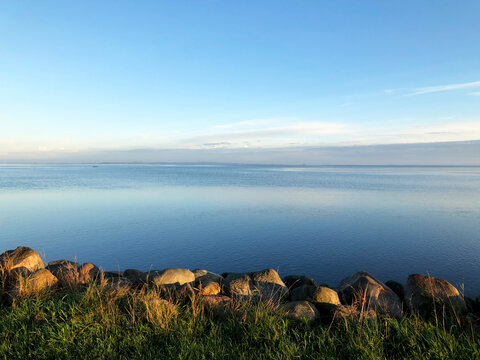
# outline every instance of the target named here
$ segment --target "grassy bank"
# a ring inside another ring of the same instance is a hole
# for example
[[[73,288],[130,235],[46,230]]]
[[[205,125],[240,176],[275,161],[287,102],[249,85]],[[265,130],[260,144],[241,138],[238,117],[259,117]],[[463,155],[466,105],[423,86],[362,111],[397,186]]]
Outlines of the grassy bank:
[[[374,319],[339,319],[332,322],[308,322],[288,319],[273,306],[258,304],[240,304],[227,308],[208,305],[192,294],[169,300],[177,304],[173,306],[158,301],[159,295],[155,288],[135,293],[121,287],[111,288],[100,284],[93,284],[85,288],[52,291],[25,298],[17,299],[11,304],[5,304],[0,306],[0,359],[66,359],[70,358],[97,359],[293,359],[469,359],[480,358],[480,337],[478,331],[467,325],[460,326],[456,321],[435,320],[427,322],[414,317],[407,317],[401,320],[385,317]]]

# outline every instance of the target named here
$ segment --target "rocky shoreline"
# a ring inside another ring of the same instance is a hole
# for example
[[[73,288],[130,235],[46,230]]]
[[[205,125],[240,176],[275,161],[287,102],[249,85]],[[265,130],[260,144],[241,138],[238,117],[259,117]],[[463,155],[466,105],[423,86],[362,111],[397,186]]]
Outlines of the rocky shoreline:
[[[92,263],[79,264],[68,260],[50,261],[46,266],[37,252],[27,247],[19,247],[14,250],[6,251],[0,255],[1,296],[4,301],[12,302],[18,297],[26,296],[53,289],[87,286],[96,282],[111,287],[121,287],[134,291],[144,288],[154,287],[166,295],[161,301],[167,301],[181,293],[202,298],[205,303],[215,307],[226,307],[243,302],[259,302],[271,304],[291,318],[305,318],[311,321],[321,319],[331,320],[337,317],[356,317],[373,318],[382,313],[399,319],[412,313],[424,318],[452,316],[459,320],[467,318],[476,322],[480,317],[480,297],[472,299],[463,296],[459,290],[445,280],[418,274],[410,275],[405,284],[389,281],[383,283],[367,272],[361,271],[343,279],[336,287],[321,286],[313,279],[303,275],[287,275],[282,279],[276,271],[272,269],[251,272],[218,274],[205,270],[198,269],[194,270],[174,268],[144,272],[136,269],[128,269],[122,272],[103,271]]]

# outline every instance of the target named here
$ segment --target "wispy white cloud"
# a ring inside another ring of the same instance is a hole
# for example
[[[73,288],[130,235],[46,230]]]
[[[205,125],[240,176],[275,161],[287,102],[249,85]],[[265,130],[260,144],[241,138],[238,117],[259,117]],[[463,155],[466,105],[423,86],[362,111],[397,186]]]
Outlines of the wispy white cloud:
[[[416,88],[408,95],[413,96],[431,93],[450,91],[471,88],[480,88],[480,81],[474,81],[472,82],[443,85],[426,87]]]
[[[469,95],[476,96],[480,96],[480,90],[479,92],[475,92],[469,93]]]
[[[89,150],[168,149],[258,149],[289,148],[301,146],[331,146],[388,144],[480,140],[480,118],[471,118],[460,121],[454,116],[427,120],[409,119],[405,121],[399,119],[368,123],[313,121],[283,118],[277,119],[260,119],[215,125],[188,133],[181,132],[177,134],[155,131],[132,135],[123,139],[113,138],[108,141],[104,139],[69,139],[49,138],[35,139],[30,142],[0,141],[0,151],[5,158],[13,156],[8,154],[27,152],[47,155],[55,153],[81,153]]]
[[[289,144],[295,142],[313,138],[317,141],[322,140],[326,141],[328,136],[349,133],[348,126],[344,124],[321,122],[309,122],[291,121],[283,119],[259,119],[215,126],[211,128],[193,135],[187,138],[178,139],[179,143],[189,147],[205,147],[205,144],[216,146],[229,147],[245,147],[247,142],[249,146],[252,144],[262,144],[262,146],[279,146]]]

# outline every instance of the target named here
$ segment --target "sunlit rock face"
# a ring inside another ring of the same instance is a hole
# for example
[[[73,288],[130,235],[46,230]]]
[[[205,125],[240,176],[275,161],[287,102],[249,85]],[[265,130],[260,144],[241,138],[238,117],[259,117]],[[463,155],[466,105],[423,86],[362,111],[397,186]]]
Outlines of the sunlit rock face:
[[[44,268],[44,264],[39,254],[31,248],[27,247],[20,246],[13,250],[9,250],[5,252],[0,255],[0,266],[5,268],[8,272],[16,268],[24,268],[31,272]]]
[[[387,312],[395,316],[399,317],[403,316],[402,303],[397,294],[387,286],[375,278],[367,272],[362,271],[354,274],[342,280],[340,284],[337,288],[342,303],[356,306],[363,309],[370,309],[378,312],[379,311]]]
[[[195,281],[195,275],[191,271],[187,269],[177,268],[169,268],[162,270],[153,270],[143,274],[143,281],[159,286],[164,285],[175,285],[173,284],[183,285],[187,283],[191,283]]]
[[[279,305],[279,310],[284,311],[287,316],[294,319],[300,319],[305,318],[310,321],[317,319],[320,315],[318,311],[315,306],[311,303],[307,301],[296,301],[287,303]]]
[[[285,285],[276,271],[272,269],[267,269],[256,272],[242,273],[228,273],[224,274],[225,278],[224,283],[225,292],[234,298],[242,299],[250,299],[274,302],[275,303],[279,303],[288,295],[288,289]]]
[[[407,304],[412,311],[424,317],[430,317],[441,314],[445,311],[453,315],[459,315],[467,311],[465,300],[458,290],[458,289],[445,280],[418,274],[413,274],[408,277],[405,289],[405,297]]]

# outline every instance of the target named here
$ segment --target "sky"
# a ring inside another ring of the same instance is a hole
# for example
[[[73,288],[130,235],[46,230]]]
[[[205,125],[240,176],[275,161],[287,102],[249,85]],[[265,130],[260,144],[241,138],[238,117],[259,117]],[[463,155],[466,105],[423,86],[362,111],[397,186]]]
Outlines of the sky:
[[[399,164],[407,163],[480,165],[480,1],[258,1],[4,1],[0,1],[0,162],[33,161],[95,162],[110,161],[165,161],[211,162]]]

